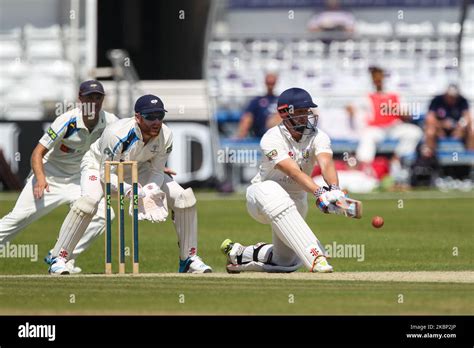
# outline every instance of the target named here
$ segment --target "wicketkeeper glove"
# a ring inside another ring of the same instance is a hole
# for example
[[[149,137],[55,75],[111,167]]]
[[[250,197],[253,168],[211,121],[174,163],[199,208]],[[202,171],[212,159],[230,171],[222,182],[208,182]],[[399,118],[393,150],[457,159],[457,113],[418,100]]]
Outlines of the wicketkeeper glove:
[[[154,222],[165,222],[168,215],[168,209],[166,195],[155,183],[149,183],[143,187],[143,191],[145,194],[144,198],[139,198],[138,203],[138,220],[148,220]],[[131,214],[133,214],[133,208],[131,205],[129,212]]]
[[[125,196],[132,200],[133,198],[133,186],[128,184],[124,183],[125,191]],[[146,194],[145,193],[143,190],[142,186],[139,184],[136,186],[138,187],[137,192],[139,198],[141,198],[145,197]]]

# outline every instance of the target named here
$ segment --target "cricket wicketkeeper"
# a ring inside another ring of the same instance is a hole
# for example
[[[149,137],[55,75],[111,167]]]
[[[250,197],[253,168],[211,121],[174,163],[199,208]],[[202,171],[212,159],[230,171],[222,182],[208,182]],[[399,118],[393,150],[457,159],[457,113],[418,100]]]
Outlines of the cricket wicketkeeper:
[[[307,91],[299,88],[290,88],[282,93],[278,99],[278,111],[283,121],[266,132],[261,140],[260,145],[264,155],[258,174],[254,178],[246,193],[248,211],[253,218],[261,223],[271,225],[273,238],[272,244],[260,243],[249,246],[244,246],[228,239],[223,242],[221,248],[227,257],[228,263],[226,268],[229,273],[237,273],[245,271],[274,272],[294,272],[303,265],[311,272],[332,272],[333,268],[327,261],[324,248],[304,219],[307,213],[307,191],[314,196],[318,208],[325,213],[335,212],[335,203],[346,196],[338,187],[338,177],[332,157],[331,143],[328,135],[316,127],[318,116],[315,110],[317,106]],[[309,175],[317,162],[320,166],[327,188],[319,187]]]
[[[137,161],[139,181],[138,197],[139,220],[148,220],[154,222],[164,222],[168,216],[168,205],[174,213],[173,221],[176,229],[180,251],[179,273],[207,273],[213,270],[197,256],[197,223],[196,200],[191,188],[184,189],[163,171],[172,147],[172,132],[163,122],[166,111],[159,97],[152,95],[144,95],[135,102],[135,116],[120,120],[108,127],[85,155],[81,164],[81,183],[82,195],[73,205],[61,228],[59,238],[52,252],[53,262],[49,270],[50,274],[68,274],[65,264],[93,217],[103,196],[104,166],[105,161]],[[125,196],[132,197],[131,177],[127,172],[124,178]],[[111,173],[111,182],[112,190],[117,191],[119,185],[117,176],[114,169]],[[131,203],[130,215],[133,211],[133,203]]]

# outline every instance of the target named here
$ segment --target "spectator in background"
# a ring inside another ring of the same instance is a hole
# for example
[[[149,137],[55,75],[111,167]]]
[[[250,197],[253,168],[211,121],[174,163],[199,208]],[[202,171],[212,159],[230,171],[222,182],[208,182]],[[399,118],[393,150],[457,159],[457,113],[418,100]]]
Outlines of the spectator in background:
[[[326,3],[326,9],[323,11],[312,16],[307,25],[309,31],[316,32],[322,32],[335,31],[352,33],[354,31],[355,19],[352,13],[341,9],[340,5],[338,0],[327,0]]]
[[[364,119],[365,128],[361,131],[356,156],[359,163],[359,168],[365,170],[371,166],[376,154],[376,144],[388,138],[398,140],[398,144],[395,149],[395,152],[391,160],[390,170],[390,174],[396,178],[401,168],[401,159],[403,156],[415,153],[417,144],[421,140],[423,133],[421,129],[417,126],[408,122],[410,118],[403,114],[401,108],[398,94],[384,91],[384,72],[382,68],[378,67],[369,68],[374,86],[376,91],[369,94],[364,103],[359,106],[357,112],[361,112]],[[356,111],[354,105],[347,108],[350,118],[354,116]]]
[[[443,138],[450,137],[464,142],[466,149],[470,150],[474,150],[474,135],[473,124],[469,110],[468,101],[460,94],[457,86],[452,84],[443,95],[439,95],[433,98],[430,104],[428,112],[426,116],[424,129],[425,135],[425,143],[421,150],[422,157],[433,157],[436,152],[436,147],[438,139]]]
[[[265,83],[267,91],[265,95],[256,97],[251,100],[240,120],[238,131],[236,138],[238,139],[242,139],[250,135],[256,137],[261,138],[267,130],[277,124],[280,120],[276,110],[277,97],[274,93],[274,88],[277,82],[278,77],[274,74],[270,73],[265,76]]]

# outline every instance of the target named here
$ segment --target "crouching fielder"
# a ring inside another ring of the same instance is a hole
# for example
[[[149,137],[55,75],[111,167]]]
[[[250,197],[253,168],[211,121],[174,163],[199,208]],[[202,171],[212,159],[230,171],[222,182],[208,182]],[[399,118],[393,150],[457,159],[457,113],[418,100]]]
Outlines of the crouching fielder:
[[[53,262],[49,270],[50,274],[68,274],[65,264],[98,208],[98,204],[103,195],[104,162],[108,160],[119,161],[137,161],[138,165],[139,187],[138,191],[139,201],[139,220],[149,220],[153,222],[164,222],[168,216],[168,206],[173,210],[173,220],[177,234],[180,251],[179,273],[205,273],[213,271],[197,255],[197,222],[196,201],[191,187],[185,190],[170,177],[164,173],[165,165],[172,148],[172,131],[162,122],[166,111],[162,102],[156,95],[145,95],[136,100],[134,117],[120,120],[105,129],[101,137],[93,144],[81,163],[81,198],[75,202],[62,225],[59,237],[52,254]],[[132,197],[131,177],[127,172],[124,178],[124,190],[127,197]],[[111,190],[118,190],[118,178],[113,167],[111,174]]]
[[[264,155],[258,174],[254,178],[246,193],[248,211],[253,218],[261,223],[271,225],[273,244],[260,243],[246,247],[227,238],[221,245],[221,249],[227,257],[228,263],[226,267],[229,273],[238,273],[244,271],[275,272],[294,272],[303,265],[311,272],[332,272],[333,268],[327,262],[324,248],[304,219],[307,213],[307,191],[315,196],[318,208],[327,214],[329,205],[345,195],[338,187],[338,178],[333,161],[329,137],[316,127],[318,116],[311,109],[317,107],[308,92],[299,88],[292,88],[283,92],[278,99],[278,111],[283,121],[266,132],[261,140],[260,145]],[[322,188],[315,184],[309,175],[317,162],[320,167],[328,188]]]

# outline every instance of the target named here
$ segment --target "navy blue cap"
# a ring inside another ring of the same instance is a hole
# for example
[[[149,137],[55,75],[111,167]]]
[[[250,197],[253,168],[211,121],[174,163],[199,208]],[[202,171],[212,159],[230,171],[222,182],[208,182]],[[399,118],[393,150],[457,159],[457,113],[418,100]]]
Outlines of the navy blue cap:
[[[166,112],[168,111],[164,109],[164,104],[160,98],[154,95],[148,94],[150,95],[146,95],[142,96],[136,101],[134,109],[136,113],[148,113],[162,111]]]
[[[89,80],[81,83],[79,90],[79,95],[84,96],[95,93],[99,93],[100,94],[105,95],[105,92],[103,86],[99,81],[95,80]]]
[[[291,106],[295,109],[303,108],[307,108],[318,107],[312,100],[312,96],[305,90],[300,88],[290,88],[281,93],[278,99],[278,110],[283,109],[289,108]]]

